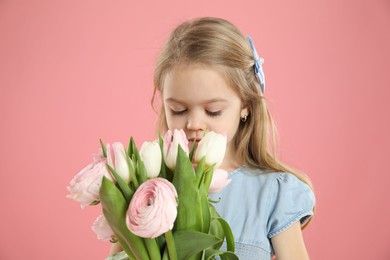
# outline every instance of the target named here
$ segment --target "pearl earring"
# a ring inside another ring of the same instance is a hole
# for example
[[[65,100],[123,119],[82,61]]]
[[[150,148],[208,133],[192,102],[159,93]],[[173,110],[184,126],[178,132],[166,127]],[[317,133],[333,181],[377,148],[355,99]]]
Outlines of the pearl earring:
[[[246,122],[247,120],[248,115],[243,115],[245,116],[241,118],[241,122]]]

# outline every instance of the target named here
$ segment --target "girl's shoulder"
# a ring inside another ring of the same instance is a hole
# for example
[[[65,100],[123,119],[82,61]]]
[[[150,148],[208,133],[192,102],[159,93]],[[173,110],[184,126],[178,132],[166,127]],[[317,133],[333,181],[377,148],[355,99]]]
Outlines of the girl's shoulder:
[[[266,252],[271,252],[270,238],[282,232],[296,222],[299,221],[303,224],[313,215],[313,209],[315,202],[315,198],[313,192],[309,186],[294,175],[286,172],[272,172],[259,169],[249,169],[241,167],[230,173],[230,184],[217,194],[210,194],[211,198],[219,202],[214,205],[221,216],[227,220],[230,225],[238,243],[254,245],[263,248]]]
[[[307,184],[302,181],[292,173],[284,172],[276,172],[271,170],[259,169],[251,169],[243,166],[238,168],[230,173],[230,177],[233,181],[253,183],[253,185],[257,185],[257,187],[261,187],[266,186],[272,190],[282,188],[283,190],[287,188],[300,188],[304,189],[311,188]]]

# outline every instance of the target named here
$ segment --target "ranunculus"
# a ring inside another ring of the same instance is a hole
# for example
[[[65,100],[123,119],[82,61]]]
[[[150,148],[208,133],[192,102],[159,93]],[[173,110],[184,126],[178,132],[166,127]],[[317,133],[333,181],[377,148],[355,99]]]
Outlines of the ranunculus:
[[[231,179],[229,179],[229,175],[228,172],[222,169],[217,169],[215,170],[214,171],[213,176],[209,189],[208,193],[212,194],[220,191],[231,182]]]
[[[90,164],[83,169],[76,175],[73,178],[67,188],[70,193],[66,197],[81,203],[81,209],[91,204],[99,203],[99,191],[101,184],[103,176],[104,176],[112,180],[112,176],[108,171],[106,165],[106,160],[101,156],[103,155],[99,155],[94,158],[94,162]]]
[[[158,143],[159,142],[153,141],[155,142],[144,142],[140,150],[140,157],[144,164],[148,178],[154,178],[158,176],[160,172],[161,166],[161,161],[162,159],[160,147]]]
[[[127,226],[131,232],[138,236],[146,238],[154,238],[172,229],[177,215],[177,192],[172,183],[162,178],[154,178],[148,180],[139,186],[133,196],[126,214],[126,222]]]
[[[115,235],[108,223],[104,215],[99,215],[101,216],[98,216],[93,224],[92,229],[95,233],[96,234],[98,239],[100,240],[109,242],[110,241],[115,241]]]
[[[171,130],[167,131],[167,132],[164,137],[164,157],[165,163],[170,170],[174,171],[176,167],[176,160],[178,152],[178,146],[180,145],[187,155],[189,154],[188,143],[185,133],[183,129],[178,130],[174,128],[173,135]]]
[[[218,168],[222,163],[225,154],[226,148],[227,139],[226,135],[218,134],[212,131],[205,133],[205,135],[198,144],[194,155],[195,163],[199,163],[202,158],[206,155],[206,160],[205,164],[209,166],[215,164],[215,168]]]
[[[119,142],[114,142],[110,148],[109,144],[106,145],[107,149],[107,162],[110,166],[114,168],[118,174],[126,183],[130,183],[130,177],[129,166],[127,162],[125,150],[124,146]]]

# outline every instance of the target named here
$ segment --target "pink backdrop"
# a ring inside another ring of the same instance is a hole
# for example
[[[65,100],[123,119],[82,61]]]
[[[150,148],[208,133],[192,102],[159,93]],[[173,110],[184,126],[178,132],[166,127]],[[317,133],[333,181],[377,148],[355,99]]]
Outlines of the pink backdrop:
[[[179,1],[105,1],[98,0],[80,1],[21,1],[1,0],[0,5],[0,109],[2,113],[0,133],[1,148],[0,217],[0,259],[104,259],[110,245],[97,240],[90,227],[99,212],[99,207],[80,209],[78,204],[66,198],[66,185],[75,174],[91,161],[93,153],[97,151],[99,137],[108,142],[119,141],[126,142],[131,135],[140,142],[154,138],[155,115],[149,104],[152,86],[152,75],[156,54],[172,28],[184,20],[199,16],[218,16],[232,21],[245,33],[251,35],[265,61],[264,67],[267,79],[267,97],[279,128],[281,157],[284,161],[308,174],[315,185],[318,203],[316,218],[304,233],[311,259],[390,259],[389,241],[390,197],[387,192],[390,174],[386,163],[389,159],[390,63],[390,6],[387,0],[281,1]]]

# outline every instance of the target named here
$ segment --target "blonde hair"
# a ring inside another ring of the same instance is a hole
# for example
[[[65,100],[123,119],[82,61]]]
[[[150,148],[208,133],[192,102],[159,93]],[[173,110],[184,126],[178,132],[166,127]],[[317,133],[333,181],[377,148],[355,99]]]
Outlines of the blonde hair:
[[[173,31],[158,57],[154,75],[154,91],[152,101],[153,105],[157,92],[162,93],[164,80],[168,73],[172,72],[177,66],[192,63],[198,63],[213,67],[220,72],[228,83],[241,99],[242,103],[248,108],[249,115],[246,121],[240,123],[236,134],[233,140],[234,149],[239,159],[246,167],[254,169],[259,168],[279,172],[289,172],[312,187],[310,180],[305,176],[283,164],[276,158],[276,129],[264,97],[261,93],[259,83],[254,73],[254,58],[249,43],[244,35],[232,24],[224,19],[208,17],[204,17],[184,22]],[[158,115],[158,127],[160,131],[168,130],[165,114],[164,107],[162,105]]]

